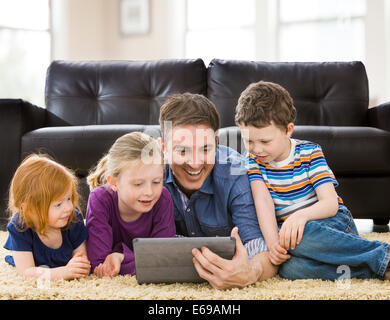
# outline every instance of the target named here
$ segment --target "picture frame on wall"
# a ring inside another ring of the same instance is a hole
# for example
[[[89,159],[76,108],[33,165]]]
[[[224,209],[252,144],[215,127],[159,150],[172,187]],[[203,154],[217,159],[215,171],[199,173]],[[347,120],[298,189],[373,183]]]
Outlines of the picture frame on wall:
[[[149,32],[149,0],[120,0],[119,7],[119,12],[120,20],[119,18],[120,26],[120,33],[125,36],[134,35],[145,34]]]

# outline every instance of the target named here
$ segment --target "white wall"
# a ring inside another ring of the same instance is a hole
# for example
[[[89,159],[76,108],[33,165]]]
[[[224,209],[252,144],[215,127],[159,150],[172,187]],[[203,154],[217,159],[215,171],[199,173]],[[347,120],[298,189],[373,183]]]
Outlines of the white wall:
[[[131,35],[125,36],[120,33],[119,26],[119,0],[52,0],[53,22],[53,59],[82,60],[146,60],[176,58],[184,57],[183,47],[184,25],[184,0],[150,0],[150,28],[148,33],[144,35]]]
[[[365,36],[366,40],[366,55],[365,66],[368,74],[370,94],[370,107],[390,100],[390,85],[389,78],[390,58],[389,45],[390,37],[388,26],[390,16],[389,12],[390,6],[390,1],[386,0],[368,0],[367,5],[366,32]]]
[[[131,35],[125,36],[120,34],[118,17],[119,13],[119,1],[111,0],[105,2],[106,19],[105,42],[105,53],[107,58],[112,59],[136,59],[147,60],[158,59],[179,58],[185,56],[181,46],[176,43],[181,43],[183,30],[180,25],[183,15],[177,15],[177,11],[181,7],[177,5],[184,2],[180,0],[150,0],[150,30],[148,34],[144,35]]]
[[[52,55],[53,59],[78,60],[97,60],[106,58],[105,47],[105,40],[106,18],[104,12],[104,8],[106,0],[52,0],[52,45],[53,43]]]
[[[384,83],[385,87],[381,92],[381,103],[384,102],[390,101],[390,0],[385,0],[385,10],[384,8],[385,15],[384,38],[384,46],[383,46],[386,53],[384,58],[385,60],[385,66],[382,71],[385,75],[385,81]]]
[[[119,0],[52,0],[53,24],[53,59],[82,60],[144,60],[184,58],[185,24],[185,0],[149,0],[150,8],[150,29],[148,34],[142,35],[124,36],[119,33]],[[367,0],[368,17],[366,21],[366,59],[365,64],[369,80],[370,94],[370,106],[385,102],[390,100],[390,0]],[[275,10],[275,0],[256,0],[256,59],[264,61],[277,61],[277,42],[274,37],[276,33],[274,24]]]

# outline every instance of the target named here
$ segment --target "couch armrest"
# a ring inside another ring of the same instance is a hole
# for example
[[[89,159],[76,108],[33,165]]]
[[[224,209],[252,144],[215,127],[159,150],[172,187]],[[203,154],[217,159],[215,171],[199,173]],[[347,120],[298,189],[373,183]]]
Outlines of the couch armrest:
[[[46,109],[41,108],[23,100],[19,99],[0,99],[0,135],[1,151],[0,162],[0,219],[3,223],[6,216],[5,209],[7,207],[8,195],[8,190],[10,182],[15,171],[21,160],[21,137],[27,132],[44,126],[46,117]]]
[[[390,102],[387,102],[368,109],[368,118],[369,124],[370,126],[385,130],[390,131]]]

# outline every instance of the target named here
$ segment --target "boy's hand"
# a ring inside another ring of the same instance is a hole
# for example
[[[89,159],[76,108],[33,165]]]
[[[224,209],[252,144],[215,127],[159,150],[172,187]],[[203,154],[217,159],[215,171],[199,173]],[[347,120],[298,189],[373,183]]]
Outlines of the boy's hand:
[[[94,270],[94,274],[98,276],[98,277],[102,277],[106,276],[111,277],[118,275],[120,271],[121,264],[124,258],[124,255],[120,253],[115,252],[110,254],[105,258],[105,260],[103,264],[99,264]]]
[[[297,211],[287,218],[287,220],[283,223],[279,233],[279,238],[280,244],[284,249],[289,250],[291,247],[292,251],[298,243],[299,244],[302,239],[303,234],[305,225],[308,221],[305,215],[299,213],[301,212]]]
[[[290,258],[290,255],[287,254],[287,250],[282,247],[279,242],[274,242],[269,248],[269,257],[272,264],[276,266],[281,264]]]

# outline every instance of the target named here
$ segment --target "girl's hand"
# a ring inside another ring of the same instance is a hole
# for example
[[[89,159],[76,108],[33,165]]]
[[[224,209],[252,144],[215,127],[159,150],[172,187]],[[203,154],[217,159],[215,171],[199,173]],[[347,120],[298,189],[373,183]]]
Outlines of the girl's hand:
[[[279,242],[276,242],[272,244],[269,249],[269,257],[272,264],[277,266],[281,264],[290,258],[290,255],[287,254],[287,250],[282,247]]]
[[[64,277],[67,279],[71,279],[84,277],[89,275],[90,270],[91,266],[89,261],[87,257],[81,252],[77,252],[67,264],[65,267],[67,275]]]
[[[308,220],[304,214],[300,213],[300,211],[296,211],[296,212],[289,216],[285,222],[283,223],[281,228],[279,232],[279,240],[280,244],[283,248],[287,250],[291,249],[294,250],[296,245],[299,244],[302,239],[305,225]]]
[[[94,274],[98,276],[98,277],[102,277],[106,276],[111,277],[118,275],[120,271],[121,264],[124,258],[124,254],[115,252],[110,254],[105,258],[105,260],[103,264],[99,264],[94,270]]]

